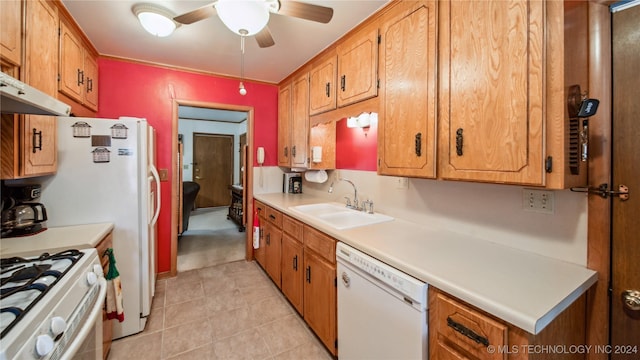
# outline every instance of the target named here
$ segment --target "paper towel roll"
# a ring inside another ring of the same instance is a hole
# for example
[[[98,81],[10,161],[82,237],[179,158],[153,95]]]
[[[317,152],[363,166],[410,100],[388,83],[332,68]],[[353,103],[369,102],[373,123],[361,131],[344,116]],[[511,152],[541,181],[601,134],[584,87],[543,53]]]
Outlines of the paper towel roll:
[[[323,183],[327,181],[328,180],[328,176],[325,170],[310,170],[306,172],[305,173],[305,179],[310,182],[319,183]]]

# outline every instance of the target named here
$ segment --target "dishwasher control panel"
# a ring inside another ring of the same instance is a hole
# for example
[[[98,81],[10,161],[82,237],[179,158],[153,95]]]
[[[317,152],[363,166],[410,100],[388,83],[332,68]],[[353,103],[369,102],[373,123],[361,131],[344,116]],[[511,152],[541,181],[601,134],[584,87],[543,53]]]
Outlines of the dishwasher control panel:
[[[386,285],[395,289],[418,304],[423,304],[426,309],[427,304],[426,301],[427,284],[364,253],[356,249],[341,242],[338,242],[336,250],[337,261],[349,264],[368,274]]]

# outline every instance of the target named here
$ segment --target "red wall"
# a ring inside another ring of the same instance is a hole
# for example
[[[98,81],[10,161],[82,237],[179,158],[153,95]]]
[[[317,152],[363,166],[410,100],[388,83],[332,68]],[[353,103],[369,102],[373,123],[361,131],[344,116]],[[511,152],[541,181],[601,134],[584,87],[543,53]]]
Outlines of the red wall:
[[[169,272],[171,264],[170,252],[171,232],[171,179],[174,177],[171,152],[172,146],[171,130],[172,126],[172,99],[250,106],[254,108],[254,127],[253,131],[254,147],[265,147],[265,154],[275,154],[277,149],[277,104],[278,88],[274,85],[245,82],[247,96],[241,96],[238,92],[238,80],[205,75],[109,59],[99,59],[99,110],[96,116],[104,118],[116,118],[122,116],[129,116],[146,118],[151,126],[155,127],[157,134],[157,164],[159,169],[168,169],[169,180],[161,184],[162,206],[158,226],[158,272]],[[277,165],[275,156],[266,156],[264,165],[273,166]]]
[[[369,128],[348,128],[346,119],[342,119],[336,123],[336,168],[341,169],[372,171],[377,171],[377,123],[372,123]]]

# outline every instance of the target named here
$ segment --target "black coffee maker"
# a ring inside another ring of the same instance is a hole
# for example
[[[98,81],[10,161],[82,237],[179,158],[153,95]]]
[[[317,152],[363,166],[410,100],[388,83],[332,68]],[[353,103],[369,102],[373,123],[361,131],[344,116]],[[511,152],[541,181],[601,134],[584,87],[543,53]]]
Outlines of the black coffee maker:
[[[40,198],[41,187],[38,183],[34,185],[3,185],[2,190],[1,234],[2,238],[33,235],[42,231],[46,230],[45,223],[47,219],[46,209],[43,204],[36,201]]]

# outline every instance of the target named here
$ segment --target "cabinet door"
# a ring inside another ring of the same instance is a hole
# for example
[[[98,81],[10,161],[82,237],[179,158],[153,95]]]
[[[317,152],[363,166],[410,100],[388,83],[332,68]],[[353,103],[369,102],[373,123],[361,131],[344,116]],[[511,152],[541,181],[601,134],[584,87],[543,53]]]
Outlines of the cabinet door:
[[[313,115],[332,110],[336,108],[336,88],[337,60],[335,54],[313,68],[310,72],[309,114]]]
[[[26,21],[25,52],[24,81],[30,85],[50,95],[55,97],[57,93],[58,53],[58,17],[57,8],[44,1],[26,1]],[[24,120],[21,133],[23,147],[22,152],[22,176],[29,176],[54,173],[57,165],[57,152],[56,141],[57,137],[56,124],[56,118],[51,116],[27,115]]]
[[[440,83],[439,98],[439,137],[441,145],[439,149],[441,176],[446,179],[454,179],[538,185],[543,184],[543,141],[543,62],[544,12],[545,2],[521,0],[503,1],[440,1],[439,49]]]
[[[287,167],[291,165],[290,154],[290,146],[291,110],[291,84],[288,84],[279,89],[278,106],[278,165]]]
[[[310,128],[309,135],[309,154],[310,160],[309,165],[309,169],[335,169],[336,165],[336,121],[328,121],[330,122],[316,124]],[[320,161],[314,160],[313,147],[321,147],[321,157]]]
[[[21,36],[22,32],[21,21],[21,0],[2,0],[0,3],[0,53],[3,59],[15,65],[19,66],[21,63],[22,47]]]
[[[84,59],[83,45],[81,41],[64,21],[60,21],[60,72],[59,91],[65,94],[80,103],[83,101],[84,89],[86,78],[83,65]]]
[[[381,28],[380,67],[381,92],[378,134],[379,173],[386,175],[412,176],[430,178],[436,177],[436,87],[436,3],[432,1],[426,2],[409,2],[398,5],[384,22]],[[411,86],[407,84],[420,84],[420,86]]]
[[[93,110],[98,111],[98,67],[96,59],[89,53],[85,51],[84,56],[84,61],[83,61],[85,77],[84,96],[83,101],[84,105]]]
[[[290,142],[291,146],[291,167],[307,167],[308,130],[309,122],[309,80],[308,73],[305,74],[295,79],[292,85],[292,109],[291,114],[292,118],[290,131],[291,137]]]
[[[282,254],[281,275],[282,281],[282,291],[299,313],[303,314],[303,282],[304,278],[303,263],[303,255],[302,244],[288,234],[284,233],[282,239],[282,246],[281,250]]]
[[[304,318],[309,326],[313,329],[316,334],[333,355],[336,355],[336,325],[337,327],[336,318],[336,269],[335,265],[330,264],[314,253],[305,248],[304,255],[305,280],[304,285]]]
[[[340,107],[366,99],[377,96],[377,78],[378,56],[378,28],[365,30],[348,39],[337,47],[338,55],[338,84],[337,105]]]
[[[23,140],[22,175],[27,176],[41,175],[54,173],[57,168],[57,139],[56,118],[51,116],[31,115],[26,115],[24,119],[21,136]]]
[[[265,249],[265,253],[266,271],[271,278],[278,287],[281,288],[281,249],[282,231],[270,223],[265,224],[265,240],[266,244]]]

